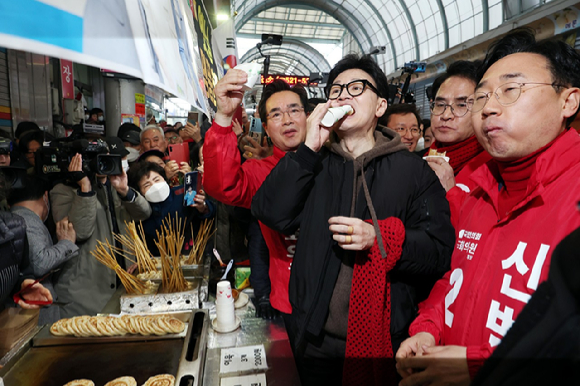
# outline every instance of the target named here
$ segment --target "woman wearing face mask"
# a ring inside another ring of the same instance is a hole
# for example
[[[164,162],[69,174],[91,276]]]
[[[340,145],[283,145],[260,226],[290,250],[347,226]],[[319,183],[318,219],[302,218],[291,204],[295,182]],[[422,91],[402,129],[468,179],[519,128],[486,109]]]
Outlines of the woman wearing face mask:
[[[163,168],[153,162],[142,161],[131,166],[129,173],[129,184],[141,193],[150,204],[152,211],[151,217],[142,223],[149,250],[155,256],[159,256],[159,251],[154,242],[157,238],[156,231],[160,230],[164,220],[170,213],[173,219],[176,212],[185,225],[184,237],[185,235],[184,252],[188,252],[188,248],[191,244],[191,228],[196,235],[201,220],[213,217],[217,208],[211,200],[207,200],[202,191],[195,195],[193,205],[184,206],[184,191],[183,186],[170,188]]]

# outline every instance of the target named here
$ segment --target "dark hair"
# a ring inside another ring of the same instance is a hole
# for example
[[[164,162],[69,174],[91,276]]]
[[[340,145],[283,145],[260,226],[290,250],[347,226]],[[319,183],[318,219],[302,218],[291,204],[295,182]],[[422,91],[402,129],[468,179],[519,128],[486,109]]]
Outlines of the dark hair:
[[[164,129],[164,133],[166,134],[167,133],[174,133],[179,135],[179,130],[172,127],[168,129]]]
[[[327,100],[323,98],[310,98],[309,100],[308,98],[308,103],[310,111],[314,110],[314,109],[318,104],[322,104],[326,103]]]
[[[25,154],[28,152],[28,146],[30,142],[35,141],[39,143],[42,147],[44,140],[44,136],[42,131],[35,131],[24,134],[20,140],[18,146],[20,153]]]
[[[479,60],[473,61],[469,61],[461,60],[453,63],[448,67],[446,72],[435,79],[432,85],[432,96],[434,100],[439,89],[443,82],[452,77],[460,77],[471,81],[475,84],[477,84],[479,80],[478,75],[478,71],[480,67],[482,62]]]
[[[38,125],[34,122],[28,121],[24,121],[19,123],[14,134],[15,134],[15,138],[19,139],[23,134],[32,131],[40,131],[40,129]]]
[[[388,91],[389,89],[388,80],[383,71],[370,55],[359,56],[358,54],[348,54],[336,64],[330,72],[325,90],[326,95],[328,96],[331,87],[335,79],[343,72],[352,69],[359,69],[367,73],[374,81],[379,92],[379,96],[386,99],[389,95]]]
[[[129,185],[137,191],[140,192],[139,185],[140,181],[145,177],[149,176],[151,172],[155,172],[162,176],[167,182],[167,180],[164,169],[155,163],[146,161],[141,161],[133,164],[130,168],[128,174],[128,179]]]
[[[392,105],[388,107],[385,113],[380,119],[381,123],[386,126],[388,126],[389,120],[392,115],[399,114],[405,115],[408,114],[413,114],[417,121],[418,127],[422,121],[419,112],[414,104],[408,104],[402,103],[404,104],[398,104]]]
[[[23,180],[23,186],[19,188],[12,188],[8,196],[7,202],[11,206],[24,201],[34,201],[42,198],[45,192],[49,190],[49,186],[46,180],[42,178],[33,176],[26,176]]]
[[[263,123],[267,123],[267,118],[266,103],[269,98],[273,95],[279,92],[286,91],[290,91],[296,93],[300,98],[301,103],[304,108],[306,113],[310,111],[308,103],[308,96],[306,90],[300,83],[292,87],[284,81],[280,79],[278,79],[267,85],[262,93],[261,99],[259,103],[258,109],[261,119]]]
[[[94,108],[90,111],[90,115],[101,113],[103,113],[103,110],[99,108]]]
[[[431,120],[429,119],[423,119],[419,122],[423,124],[423,134],[429,128],[431,127]]]
[[[551,73],[553,83],[569,87],[580,87],[580,53],[575,49],[562,41],[545,40],[537,42],[532,28],[516,28],[489,46],[487,54],[479,71],[477,82],[479,82],[490,67],[499,60],[509,55],[517,53],[531,53],[543,56],[548,61],[548,69]],[[578,111],[566,120],[567,126],[576,118]],[[555,92],[561,93],[561,87],[554,86]]]

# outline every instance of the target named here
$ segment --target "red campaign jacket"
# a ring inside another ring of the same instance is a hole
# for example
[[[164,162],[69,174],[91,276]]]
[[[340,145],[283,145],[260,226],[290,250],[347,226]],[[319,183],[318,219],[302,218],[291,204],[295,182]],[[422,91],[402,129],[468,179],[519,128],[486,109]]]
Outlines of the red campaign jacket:
[[[472,190],[474,190],[477,186],[474,181],[471,180],[471,174],[482,165],[491,160],[491,157],[487,151],[482,151],[465,165],[455,177],[456,186],[452,188],[445,194],[450,206],[451,218],[452,225],[457,229],[457,222],[459,217],[462,204]]]
[[[238,147],[237,138],[231,127],[223,127],[213,122],[205,137],[203,151],[204,163],[203,186],[208,195],[225,204],[247,208],[251,208],[252,198],[272,169],[286,153],[274,146],[273,155],[261,160],[249,159],[241,165]],[[290,270],[297,240],[295,236],[286,236],[267,227],[260,222],[261,230],[270,253],[270,261],[269,274],[272,285],[271,286],[270,301],[273,307],[285,313],[291,313],[292,309],[288,298],[288,287],[290,276]]]
[[[456,245],[453,252],[450,271],[436,283],[427,300],[420,304],[419,315],[411,325],[409,331],[411,336],[423,331],[431,333],[438,344],[466,346],[469,369],[472,377],[506,334],[517,316],[541,282],[547,279],[552,252],[559,242],[580,225],[580,214],[576,208],[580,197],[580,139],[577,132],[571,129],[555,141],[536,161],[535,170],[528,183],[527,196],[505,216],[498,216],[498,183],[491,173],[489,167],[493,160],[473,172],[471,178],[479,186],[465,199],[458,224]]]

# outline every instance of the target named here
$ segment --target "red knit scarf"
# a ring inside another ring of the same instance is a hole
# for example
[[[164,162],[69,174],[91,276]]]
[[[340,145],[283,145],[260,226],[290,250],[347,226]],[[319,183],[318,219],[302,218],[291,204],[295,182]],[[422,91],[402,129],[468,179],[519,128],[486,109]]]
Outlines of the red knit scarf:
[[[566,130],[555,139],[543,147],[528,155],[517,160],[504,162],[498,161],[494,161],[497,166],[498,180],[503,181],[504,185],[500,192],[498,203],[498,209],[500,217],[505,216],[515,205],[523,200],[527,193],[528,183],[531,176],[535,169],[536,161],[540,155],[544,153],[556,140],[566,132]]]
[[[401,220],[392,216],[384,220],[379,220],[378,224],[382,234],[377,236],[383,238],[388,258],[382,258],[376,241],[372,248],[358,253],[355,261],[349,305],[348,325],[345,358],[343,373],[343,385],[374,385],[397,384],[397,378],[390,332],[391,311],[390,282],[388,272],[392,270],[400,258],[405,235],[405,229]]]
[[[484,150],[477,140],[474,135],[461,142],[447,146],[444,146],[436,140],[431,146],[430,149],[434,149],[441,153],[446,152],[446,156],[449,157],[449,165],[453,168],[455,176],[459,173],[464,166],[473,158]]]

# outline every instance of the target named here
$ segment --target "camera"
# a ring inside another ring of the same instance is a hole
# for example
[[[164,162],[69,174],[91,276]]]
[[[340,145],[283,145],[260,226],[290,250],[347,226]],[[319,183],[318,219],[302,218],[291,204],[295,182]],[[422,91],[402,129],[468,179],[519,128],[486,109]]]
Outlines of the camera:
[[[13,145],[11,140],[3,138],[0,138],[0,155],[9,155],[13,149]]]
[[[66,138],[52,140],[49,144],[42,147],[35,155],[36,172],[40,175],[57,176],[64,176],[68,171],[68,167],[72,158],[77,154],[81,154],[83,159],[82,168],[85,173],[104,175],[117,175],[122,174],[122,170],[121,156],[114,154],[108,154],[109,150],[107,143],[100,139],[89,141],[85,139],[76,140],[72,142]]]
[[[416,62],[412,61],[412,62],[405,63],[403,67],[402,68],[403,72],[411,73],[424,73],[426,70],[426,62]]]

